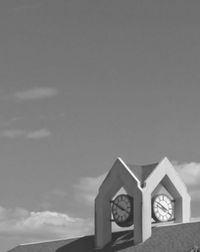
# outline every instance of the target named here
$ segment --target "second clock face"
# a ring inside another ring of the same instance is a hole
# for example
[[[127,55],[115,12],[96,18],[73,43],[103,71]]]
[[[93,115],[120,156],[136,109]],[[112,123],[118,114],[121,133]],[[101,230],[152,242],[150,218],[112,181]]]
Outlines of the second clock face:
[[[172,219],[174,213],[173,212],[173,204],[169,197],[167,195],[161,194],[156,196],[155,196],[152,203],[153,216],[157,221],[164,222],[168,221]]]

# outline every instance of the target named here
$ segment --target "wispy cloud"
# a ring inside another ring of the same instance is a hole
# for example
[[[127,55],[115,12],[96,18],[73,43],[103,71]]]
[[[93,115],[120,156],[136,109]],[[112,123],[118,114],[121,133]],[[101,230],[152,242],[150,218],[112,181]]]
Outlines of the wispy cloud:
[[[93,205],[94,204],[94,200],[97,194],[99,186],[100,186],[106,175],[107,174],[103,174],[97,177],[87,177],[81,178],[78,184],[74,186],[75,191],[75,195],[77,199],[82,200],[80,201],[85,202],[89,205]]]
[[[23,5],[13,8],[13,11],[17,12],[23,10],[31,9],[35,9],[41,6],[39,5],[41,4],[35,4],[31,5],[25,4],[27,5]]]
[[[0,136],[3,137],[9,138],[11,139],[19,137],[24,136],[25,132],[26,131],[21,130],[13,129],[9,130],[5,130],[0,132]]]
[[[183,163],[173,162],[173,164],[180,176],[186,185],[187,187],[193,203],[195,204],[195,202],[199,202],[200,198],[200,163],[193,162],[187,163]]]
[[[51,191],[51,193],[52,195],[57,197],[64,198],[68,195],[68,192],[58,188],[55,188],[55,189]]]
[[[200,201],[200,187],[199,189],[195,189],[191,190],[190,194],[192,199],[195,201],[199,201],[198,202]]]
[[[30,139],[39,139],[48,137],[52,135],[52,134],[49,130],[44,128],[45,129],[41,129],[37,131],[31,131],[27,133],[26,137]]]
[[[46,209],[52,209],[52,208],[55,204],[55,199],[58,203],[58,201],[64,202],[62,201],[67,202],[69,200],[69,196],[70,196],[69,192],[63,189],[59,188],[55,188],[51,190],[44,193],[40,195],[41,200],[39,205],[40,205],[41,208],[45,210]]]
[[[29,139],[37,139],[46,138],[52,135],[52,134],[48,129],[44,128],[36,131],[28,131],[24,130],[16,129],[5,130],[0,132],[0,137],[3,137],[13,139],[17,138],[22,137]]]
[[[173,164],[176,169],[180,175],[182,179],[185,183],[186,184],[190,186],[191,185],[198,185],[200,182],[200,163],[190,162],[192,163],[183,163],[181,164],[177,162],[173,162]]]
[[[30,100],[40,99],[52,97],[56,95],[57,93],[57,89],[53,88],[45,87],[39,87],[41,88],[36,88],[20,91],[15,93],[14,96],[16,99],[21,101]]]
[[[45,211],[39,212],[29,211],[26,209],[22,208],[8,209],[0,206],[0,235],[14,236],[31,237],[35,240],[63,238],[81,236],[85,234],[93,233],[93,225],[91,220],[87,219],[72,217],[65,213],[56,212],[50,211]]]

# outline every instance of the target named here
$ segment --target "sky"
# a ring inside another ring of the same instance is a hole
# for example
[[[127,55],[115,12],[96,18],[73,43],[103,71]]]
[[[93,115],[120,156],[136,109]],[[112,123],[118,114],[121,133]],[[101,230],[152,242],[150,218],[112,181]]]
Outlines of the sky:
[[[200,217],[200,73],[200,17],[199,12],[200,4],[199,0],[168,0],[164,1],[154,0],[100,0],[33,0],[0,0],[0,190],[0,250],[5,251],[19,244],[44,240],[59,239],[93,233],[93,201],[98,188],[106,173],[112,166],[117,157],[121,157],[126,163],[139,164],[148,164],[160,161],[166,156],[171,160],[187,186],[192,198],[192,217]]]

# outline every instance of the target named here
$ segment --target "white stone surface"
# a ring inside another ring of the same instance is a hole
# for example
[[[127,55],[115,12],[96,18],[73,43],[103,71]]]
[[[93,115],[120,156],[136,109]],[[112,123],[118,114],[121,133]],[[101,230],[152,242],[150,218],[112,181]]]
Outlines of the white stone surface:
[[[175,223],[185,223],[190,221],[190,198],[185,185],[182,181],[169,160],[165,158],[152,169],[152,165],[148,165],[152,172],[147,171],[148,167],[144,165],[145,169],[139,166],[134,166],[140,168],[141,177],[141,181],[121,158],[117,158],[114,164],[110,170],[107,176],[101,185],[97,196],[95,200],[95,244],[96,248],[102,248],[111,241],[112,235],[111,224],[110,220],[111,216],[111,210],[110,201],[120,188],[124,187],[128,194],[132,196],[134,200],[133,217],[134,215],[134,243],[137,244],[143,242],[151,236],[152,230],[152,212],[151,203],[152,197],[159,186],[164,187],[175,201]],[[146,178],[142,182],[142,176]]]

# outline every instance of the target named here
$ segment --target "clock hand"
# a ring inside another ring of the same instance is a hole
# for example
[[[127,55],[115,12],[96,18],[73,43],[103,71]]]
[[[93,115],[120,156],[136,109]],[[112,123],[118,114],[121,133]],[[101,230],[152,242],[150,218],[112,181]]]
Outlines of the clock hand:
[[[163,209],[161,210],[168,211],[168,209],[164,207],[161,203],[157,202],[156,201],[157,205],[158,205]]]
[[[117,206],[120,210],[124,211],[129,214],[128,210],[123,207],[120,205],[114,202],[112,202],[113,204]]]
[[[169,210],[161,204],[162,203],[156,202],[159,208],[160,207],[165,213],[166,211],[169,215],[173,215],[167,211]]]

